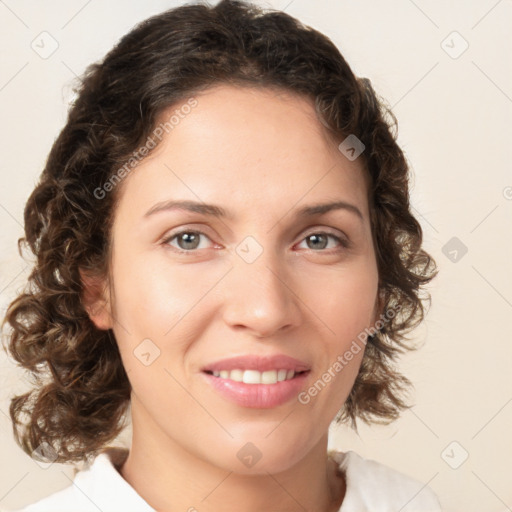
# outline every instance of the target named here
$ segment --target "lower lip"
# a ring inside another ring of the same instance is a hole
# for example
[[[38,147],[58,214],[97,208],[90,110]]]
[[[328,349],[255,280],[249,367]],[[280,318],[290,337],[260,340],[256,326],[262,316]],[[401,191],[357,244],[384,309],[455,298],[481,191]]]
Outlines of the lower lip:
[[[278,382],[274,384],[248,384],[214,376],[210,374],[203,372],[208,382],[224,397],[230,401],[244,407],[253,408],[271,408],[276,407],[285,403],[299,394],[304,385],[309,372],[305,372],[297,375],[293,379]]]

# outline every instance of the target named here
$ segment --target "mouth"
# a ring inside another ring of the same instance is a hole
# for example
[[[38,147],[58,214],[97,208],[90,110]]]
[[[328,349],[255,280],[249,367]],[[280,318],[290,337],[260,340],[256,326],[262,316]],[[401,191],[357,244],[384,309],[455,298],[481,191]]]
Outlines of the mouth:
[[[288,381],[298,377],[299,376],[310,372],[308,370],[298,371],[283,369],[262,371],[247,369],[234,369],[232,370],[224,370],[206,371],[203,372],[214,377],[220,378],[251,385],[260,384],[276,384],[279,382]]]
[[[306,362],[282,354],[271,356],[261,356],[251,355],[235,357],[218,361],[205,366],[201,371],[207,383],[224,399],[239,406],[250,408],[268,409],[282,405],[297,397],[300,392],[306,385],[311,368]]]

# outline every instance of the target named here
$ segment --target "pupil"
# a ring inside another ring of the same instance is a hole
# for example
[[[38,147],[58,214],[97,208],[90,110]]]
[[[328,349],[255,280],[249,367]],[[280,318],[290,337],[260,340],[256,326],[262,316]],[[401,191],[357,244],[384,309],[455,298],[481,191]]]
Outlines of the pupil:
[[[316,240],[317,242],[322,239],[325,241],[323,242],[325,243],[321,244],[321,248],[325,248],[326,246],[326,238],[328,238],[324,235],[310,235],[308,238],[309,241],[313,240],[314,241]],[[317,248],[320,246],[317,244],[312,246]]]
[[[198,237],[196,234],[190,233],[185,233],[181,235],[181,240],[185,245],[185,247],[181,247],[187,249],[192,249],[197,247],[197,241]],[[188,245],[186,244],[192,244],[192,247]],[[194,247],[194,242],[196,242],[195,246]]]

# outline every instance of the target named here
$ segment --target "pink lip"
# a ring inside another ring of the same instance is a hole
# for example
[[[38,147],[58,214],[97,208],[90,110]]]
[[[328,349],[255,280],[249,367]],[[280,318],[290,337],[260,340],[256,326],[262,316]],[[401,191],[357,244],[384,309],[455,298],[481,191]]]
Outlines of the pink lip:
[[[239,369],[244,370],[257,370],[261,372],[271,370],[277,370],[281,369],[292,370],[296,372],[306,371],[310,369],[310,365],[302,361],[282,354],[271,356],[259,356],[251,355],[234,357],[217,361],[207,365],[202,369],[204,372],[208,371],[212,372],[215,371]]]
[[[293,379],[278,382],[274,384],[248,384],[218,377],[203,372],[204,376],[207,380],[223,397],[236,404],[244,407],[253,408],[272,408],[283,404],[299,394],[301,390],[305,387],[305,383],[310,371],[296,375]]]
[[[234,357],[217,361],[207,365],[202,370],[203,374],[209,384],[225,398],[238,405],[251,408],[273,408],[285,403],[299,394],[304,385],[311,368],[307,363],[283,354],[271,356],[259,356],[251,355]],[[282,369],[293,370],[297,373],[292,379],[278,382],[274,384],[248,384],[214,376],[210,372],[225,370],[233,370],[233,369],[265,371]]]

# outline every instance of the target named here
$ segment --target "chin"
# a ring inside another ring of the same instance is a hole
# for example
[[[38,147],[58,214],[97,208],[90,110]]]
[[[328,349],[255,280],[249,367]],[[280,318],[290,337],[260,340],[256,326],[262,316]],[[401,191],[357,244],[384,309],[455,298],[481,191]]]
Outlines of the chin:
[[[271,438],[275,433],[268,435],[268,431],[262,434],[260,425],[259,435],[252,437],[248,435],[230,441],[229,445],[213,454],[215,465],[238,474],[247,475],[264,475],[278,473],[288,470],[301,460],[313,446],[301,445],[301,440],[288,435],[286,441],[281,437]]]

